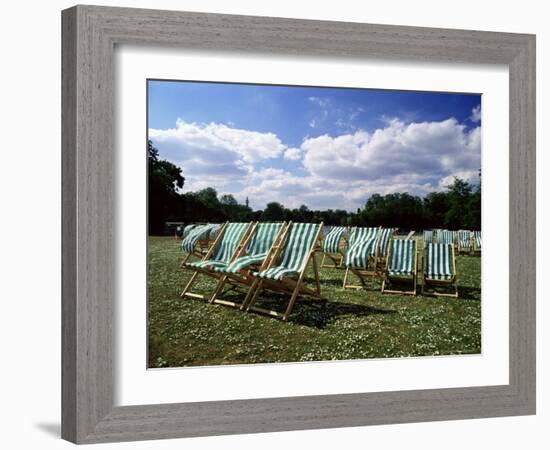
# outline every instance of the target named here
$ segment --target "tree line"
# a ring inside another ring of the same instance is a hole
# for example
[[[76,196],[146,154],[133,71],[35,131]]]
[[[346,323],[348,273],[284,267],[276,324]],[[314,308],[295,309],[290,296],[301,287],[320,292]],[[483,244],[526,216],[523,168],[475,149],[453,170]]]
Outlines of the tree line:
[[[150,234],[165,234],[165,222],[179,222],[188,223],[236,221],[274,221],[323,222],[327,225],[378,226],[420,230],[434,228],[481,230],[481,183],[474,185],[458,178],[443,191],[431,193],[423,197],[413,195],[406,193],[396,193],[384,195],[376,194],[371,195],[362,207],[353,212],[340,209],[312,210],[305,205],[292,209],[287,208],[279,202],[269,202],[263,210],[254,210],[248,206],[248,198],[245,204],[240,204],[232,194],[219,195],[215,189],[210,187],[194,192],[179,193],[178,188],[182,188],[185,181],[180,168],[169,162],[159,159],[157,150],[149,140],[148,147],[148,226]]]

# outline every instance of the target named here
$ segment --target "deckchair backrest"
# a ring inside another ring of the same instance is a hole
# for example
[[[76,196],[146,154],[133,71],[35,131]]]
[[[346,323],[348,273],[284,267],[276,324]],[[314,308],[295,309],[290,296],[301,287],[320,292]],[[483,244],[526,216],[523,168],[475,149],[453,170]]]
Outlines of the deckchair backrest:
[[[372,237],[376,238],[379,229],[376,227],[355,227],[352,232],[350,239],[350,248],[354,244],[360,240],[367,240]]]
[[[330,230],[325,236],[323,243],[323,252],[328,253],[338,253],[339,249],[339,245],[342,238],[346,232],[348,228],[341,226],[343,227],[333,226]]]
[[[434,279],[446,279],[455,274],[455,270],[453,258],[453,244],[429,243],[426,248],[424,268],[425,275],[429,278]]]
[[[189,233],[192,230],[198,225],[195,224],[189,224],[184,227],[182,234],[182,238],[185,238]]]
[[[471,240],[472,234],[470,231],[466,230],[459,230],[457,233],[457,242],[460,248],[469,248],[471,244]]]
[[[220,230],[222,226],[222,224],[211,224],[211,228],[208,237],[214,241],[217,236],[217,234]]]
[[[250,225],[249,223],[228,223],[223,232],[221,239],[214,250],[213,254],[209,259],[214,261],[229,262],[236,250],[239,244],[243,238]]]
[[[382,228],[379,234],[378,241],[378,256],[386,257],[387,253],[388,247],[393,234],[393,228]]]
[[[208,224],[206,225],[199,225],[189,231],[188,235],[182,240],[181,246],[183,250],[189,253],[193,252],[196,244],[199,240],[204,239],[208,236],[211,231],[213,225]]]
[[[482,240],[481,231],[474,231],[473,234],[473,238],[474,244],[477,248],[481,248],[482,244]]]
[[[291,223],[287,237],[284,242],[284,248],[281,253],[279,265],[291,270],[300,271],[305,263],[307,263],[307,259],[318,235],[320,224],[308,223]]]
[[[416,253],[416,241],[412,239],[406,240],[401,240],[393,239],[391,242],[391,246],[388,263],[388,271],[393,273],[404,274],[414,274]]]
[[[424,230],[423,236],[425,244],[426,243],[432,243],[433,241],[434,234],[433,230]]]
[[[284,223],[259,223],[255,229],[254,233],[247,246],[246,251],[248,255],[257,255],[267,253],[272,246],[274,241],[282,227]]]
[[[453,244],[454,241],[453,236],[453,232],[449,230],[439,230],[437,234],[437,243],[442,244]]]
[[[349,247],[346,253],[345,263],[347,267],[360,268],[366,268],[368,265],[370,255],[374,254],[374,250],[376,246],[377,236],[371,234],[362,239],[356,239],[354,243]]]

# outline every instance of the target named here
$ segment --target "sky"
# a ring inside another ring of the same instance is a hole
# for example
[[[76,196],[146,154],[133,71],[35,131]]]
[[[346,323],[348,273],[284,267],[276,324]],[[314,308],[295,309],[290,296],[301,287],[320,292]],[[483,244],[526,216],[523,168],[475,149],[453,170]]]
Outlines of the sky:
[[[196,191],[206,187],[215,187],[219,195],[231,194],[242,204],[248,196],[252,209],[263,209],[268,202],[277,201],[289,209],[305,204],[311,209],[345,209],[351,212],[363,206],[370,195],[403,192],[422,196],[434,191],[443,190],[457,176],[473,183],[479,183],[478,171],[481,166],[481,94],[394,91],[386,90],[239,84],[148,80],[148,137],[159,151],[159,156],[181,167],[185,182],[182,192]]]

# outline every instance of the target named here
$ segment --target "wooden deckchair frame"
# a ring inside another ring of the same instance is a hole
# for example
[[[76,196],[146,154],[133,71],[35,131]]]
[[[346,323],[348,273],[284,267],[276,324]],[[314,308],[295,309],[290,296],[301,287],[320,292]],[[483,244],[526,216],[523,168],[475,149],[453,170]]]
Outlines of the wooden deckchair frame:
[[[203,299],[209,299],[210,296],[189,292],[189,290],[200,274],[203,274],[218,279],[222,277],[224,274],[211,269],[195,267],[189,267],[189,269],[195,271],[180,295],[181,298],[187,297]],[[217,247],[217,245],[223,237],[226,231],[229,222],[225,222],[220,229],[213,243],[201,261],[205,261],[210,258]],[[249,222],[247,227],[244,232],[242,237],[233,254],[230,258],[229,262],[233,261],[236,255],[243,246],[243,242],[247,240],[249,234],[253,224],[253,222]],[[186,265],[184,268],[188,268]]]
[[[375,242],[376,249],[374,255],[368,255],[367,268],[362,269],[346,267],[343,282],[343,289],[362,289],[368,287],[364,279],[368,277],[372,279],[379,278],[380,276],[380,272],[377,267],[378,249],[378,244],[379,243]],[[357,276],[360,281],[360,284],[354,284],[348,283],[349,276],[350,272]],[[352,234],[358,227],[354,227],[350,233],[350,242]],[[381,231],[381,227],[376,227],[378,228],[377,233]],[[369,265],[373,265],[373,267],[369,269]],[[348,252],[351,246],[351,244],[348,248]]]
[[[346,230],[339,241],[338,246],[338,253],[325,252],[322,250],[323,246],[323,243],[321,243],[320,250],[323,254],[323,257],[319,268],[341,268],[344,260],[345,254],[341,251],[341,247],[340,242],[343,238],[344,243],[343,248],[347,247],[349,244],[348,238],[346,237],[346,233],[349,234],[349,227],[345,227]],[[333,263],[332,265],[324,263],[327,256]]]
[[[423,282],[421,288],[421,294],[425,296],[425,291],[428,286],[432,286],[432,290],[431,294],[435,296],[458,298],[458,279],[456,267],[456,256],[454,246],[451,244],[453,274],[452,278],[443,280],[427,278],[425,273],[426,255],[426,247],[425,245],[422,260],[422,276]],[[451,287],[455,289],[453,293],[438,291],[435,287]]]
[[[209,230],[207,237],[203,239],[199,239],[195,245],[193,251],[188,253],[181,263],[179,268],[183,268],[190,258],[194,256],[202,260],[210,248],[215,244],[215,240],[210,239],[211,230]],[[208,224],[197,224],[199,226],[210,225]],[[221,232],[222,228],[218,229],[218,233]]]
[[[255,277],[256,279],[249,292],[252,293],[249,300],[245,304],[243,309],[248,312],[253,311],[272,317],[287,321],[290,314],[299,295],[305,295],[320,299],[324,299],[321,294],[319,273],[315,256],[323,223],[321,222],[310,249],[308,255],[305,259],[299,271],[299,275],[297,280],[286,278],[279,280],[273,280]],[[260,293],[264,289],[276,292],[287,293],[291,295],[284,313],[255,306],[254,306]],[[292,223],[290,221],[279,245],[276,247],[273,255],[270,259],[266,269],[272,268],[279,262],[278,259],[288,239]],[[315,285],[315,290],[307,287],[303,285],[305,275],[310,259],[314,268]]]
[[[415,251],[414,262],[413,266],[412,277],[407,275],[402,276],[389,274],[389,264],[392,247],[393,239],[390,242],[388,249],[388,257],[386,261],[386,266],[383,281],[382,279],[381,293],[394,294],[400,294],[417,296],[417,278],[418,256],[418,242],[415,242]],[[412,281],[413,285],[413,290],[409,291],[405,290],[391,289],[386,289],[386,282],[391,281],[391,279],[402,281]]]
[[[251,275],[251,268],[255,268],[259,271],[264,270],[270,262],[270,256],[272,253],[273,249],[277,248],[282,237],[289,225],[284,221],[281,227],[273,241],[262,263],[258,266],[250,266],[237,273],[231,273],[223,272],[221,277],[209,301],[210,304],[219,304],[236,308],[243,310],[254,292],[252,288],[257,278]],[[230,283],[235,287],[239,286],[248,288],[247,294],[242,302],[236,302],[223,299],[218,297],[222,291],[226,283]],[[247,239],[233,260],[235,260],[245,255],[247,246],[254,235],[260,223],[256,222],[249,234]]]

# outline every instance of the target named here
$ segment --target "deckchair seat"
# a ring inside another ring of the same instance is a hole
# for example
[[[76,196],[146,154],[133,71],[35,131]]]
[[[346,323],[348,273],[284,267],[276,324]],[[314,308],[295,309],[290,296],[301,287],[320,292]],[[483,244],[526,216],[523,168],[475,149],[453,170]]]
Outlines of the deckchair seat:
[[[359,239],[355,241],[353,245],[351,245],[347,252],[345,261],[345,265],[350,268],[364,268],[368,267],[369,257],[373,252],[375,246],[376,240],[376,236],[373,236],[362,239]]]
[[[412,239],[407,239],[403,240],[393,239],[389,246],[389,254],[386,271],[386,276],[382,284],[381,293],[400,293],[410,295],[416,295],[416,282],[417,262],[416,241]],[[400,289],[396,286],[388,289],[387,284],[392,285],[394,280],[403,282],[408,281],[412,282],[410,289]]]
[[[280,280],[284,278],[295,278],[300,274],[297,270],[280,266],[278,267],[272,268],[259,272],[254,272],[253,275],[260,278],[267,279],[276,280]]]
[[[262,263],[267,255],[267,251],[266,253],[251,255],[240,257],[235,260],[230,264],[226,266],[215,267],[214,270],[221,272],[232,273],[237,273],[246,268],[252,265]]]
[[[426,262],[424,266],[424,277],[433,280],[451,280],[455,275],[453,265],[453,255],[452,244],[428,244],[426,251]]]

